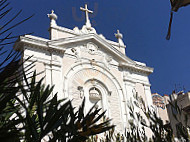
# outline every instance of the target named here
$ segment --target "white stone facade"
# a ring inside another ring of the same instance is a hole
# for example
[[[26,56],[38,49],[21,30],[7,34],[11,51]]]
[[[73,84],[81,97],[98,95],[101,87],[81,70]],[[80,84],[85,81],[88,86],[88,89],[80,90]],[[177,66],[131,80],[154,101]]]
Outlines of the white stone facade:
[[[74,106],[79,106],[85,96],[86,100],[86,113],[94,103],[98,101],[97,107],[101,107],[105,110],[107,110],[106,116],[113,119],[111,123],[115,124],[118,131],[123,132],[128,126],[129,111],[127,105],[128,101],[133,97],[133,92],[135,91],[144,98],[147,105],[148,106],[152,105],[152,102],[150,86],[148,75],[152,73],[153,69],[146,66],[146,64],[134,61],[128,58],[125,54],[125,46],[122,40],[122,35],[118,32],[116,36],[119,42],[115,42],[108,40],[100,34],[97,34],[95,29],[88,24],[83,26],[81,30],[76,26],[73,30],[58,26],[56,23],[57,16],[53,13],[48,15],[51,21],[49,30],[50,34],[50,39],[46,39],[34,36],[28,35],[20,37],[18,42],[14,46],[15,50],[19,50],[23,51],[23,59],[25,59],[32,55],[34,56],[25,63],[25,66],[31,62],[36,61],[35,68],[37,72],[44,72],[37,78],[45,77],[44,82],[46,84],[55,85],[54,93],[58,92],[59,99],[65,98],[72,99]]]

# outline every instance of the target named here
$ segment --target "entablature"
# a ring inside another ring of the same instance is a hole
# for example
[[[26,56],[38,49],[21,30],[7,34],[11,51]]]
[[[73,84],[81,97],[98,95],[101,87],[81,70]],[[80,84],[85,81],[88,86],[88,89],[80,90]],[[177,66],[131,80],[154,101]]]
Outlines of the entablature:
[[[120,66],[124,71],[126,69],[134,72],[138,72],[143,73],[147,75],[151,74],[151,72],[152,74],[154,69],[153,68],[138,64],[139,63],[134,64],[130,64],[126,62],[120,62],[119,64],[119,68]]]
[[[31,47],[41,49],[51,52],[55,52],[63,54],[65,51],[66,50],[58,46],[56,46],[49,44],[49,40],[43,38],[39,38],[34,36],[28,35],[23,36],[19,37],[19,38],[15,44],[13,48],[18,51],[21,51],[25,48],[23,47],[28,47],[26,46]]]

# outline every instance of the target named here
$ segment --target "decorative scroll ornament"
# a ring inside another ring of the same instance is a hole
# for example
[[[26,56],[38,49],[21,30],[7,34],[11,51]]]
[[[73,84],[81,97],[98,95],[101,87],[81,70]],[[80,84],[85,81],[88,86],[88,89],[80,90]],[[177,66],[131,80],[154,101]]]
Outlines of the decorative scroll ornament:
[[[79,48],[75,49],[77,48],[72,48],[71,50],[74,54],[78,62],[79,60],[80,62],[81,57],[80,56],[80,49]]]

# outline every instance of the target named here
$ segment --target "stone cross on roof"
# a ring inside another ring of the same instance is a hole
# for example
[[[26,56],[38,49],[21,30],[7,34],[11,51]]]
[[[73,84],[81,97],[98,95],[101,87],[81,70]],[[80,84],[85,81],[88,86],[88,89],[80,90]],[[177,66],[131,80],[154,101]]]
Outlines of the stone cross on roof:
[[[50,24],[50,26],[56,26],[57,25],[56,22],[57,18],[58,18],[56,14],[54,13],[54,9],[53,11],[52,9],[51,14],[47,14],[51,21]]]
[[[92,13],[94,12],[92,11],[87,8],[87,4],[85,4],[85,8],[81,7],[80,6],[80,10],[84,11],[86,16],[86,25],[89,29],[91,26],[91,24],[89,19],[89,15],[87,14]]]
[[[118,40],[119,38],[122,39],[123,37],[123,36],[118,29],[117,32],[115,35],[115,36]]]
[[[124,46],[123,39],[122,41],[123,36],[119,31],[118,29],[117,32],[115,35],[115,36],[118,40],[118,42],[120,46]]]

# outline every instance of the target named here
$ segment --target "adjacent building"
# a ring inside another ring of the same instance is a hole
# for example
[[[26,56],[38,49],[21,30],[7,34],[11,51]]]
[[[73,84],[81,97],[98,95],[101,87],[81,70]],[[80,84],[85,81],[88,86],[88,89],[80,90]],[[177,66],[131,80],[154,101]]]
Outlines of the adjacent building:
[[[177,93],[173,92],[170,96],[166,95],[162,96],[156,93],[152,94],[153,105],[155,106],[158,116],[162,119],[164,124],[167,125],[169,124],[171,127],[175,136],[178,137],[179,135],[179,129],[184,127],[184,128],[190,125],[190,92],[185,93],[182,91]],[[186,129],[183,130],[186,131]]]
[[[185,93],[182,91],[177,93],[173,92],[170,96],[170,101],[172,102],[167,105],[168,114],[170,122],[170,124],[173,130],[175,135],[178,136],[179,136],[178,128],[185,126],[184,127],[190,126],[190,92]],[[185,128],[184,130],[186,131]]]
[[[169,100],[169,96],[167,95],[161,96],[161,95],[157,93],[153,93],[155,94],[152,94],[153,105],[155,106],[158,116],[162,119],[164,124],[168,124],[169,122],[167,107],[168,102]]]

